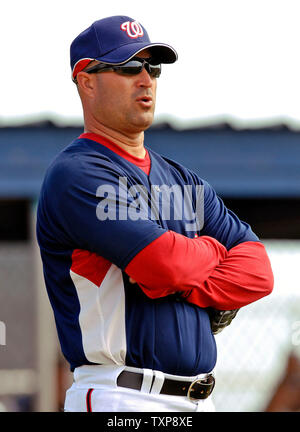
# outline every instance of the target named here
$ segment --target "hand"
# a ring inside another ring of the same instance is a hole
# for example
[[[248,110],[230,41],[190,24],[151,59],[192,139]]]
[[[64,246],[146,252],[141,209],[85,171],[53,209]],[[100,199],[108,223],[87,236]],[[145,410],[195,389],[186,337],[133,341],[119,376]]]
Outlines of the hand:
[[[231,324],[232,321],[235,317],[239,309],[229,310],[219,310],[209,307],[207,311],[209,315],[212,331],[213,334],[215,335],[219,333],[226,327]]]
[[[130,277],[129,276],[129,281],[131,284],[135,284],[137,282],[135,280]]]

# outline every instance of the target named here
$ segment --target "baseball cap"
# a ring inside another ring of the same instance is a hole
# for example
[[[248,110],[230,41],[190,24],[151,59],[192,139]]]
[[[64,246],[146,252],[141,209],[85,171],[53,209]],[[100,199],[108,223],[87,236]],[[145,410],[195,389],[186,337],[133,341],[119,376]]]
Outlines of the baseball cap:
[[[137,21],[127,16],[111,16],[94,22],[92,25],[78,35],[71,44],[70,49],[70,55],[72,74],[72,79],[74,80],[78,72],[85,68],[90,61],[95,60],[110,64],[122,64],[129,60],[144,49],[151,48],[152,57],[160,63],[174,63],[177,59],[177,52],[170,45],[163,43],[152,43],[145,28]]]

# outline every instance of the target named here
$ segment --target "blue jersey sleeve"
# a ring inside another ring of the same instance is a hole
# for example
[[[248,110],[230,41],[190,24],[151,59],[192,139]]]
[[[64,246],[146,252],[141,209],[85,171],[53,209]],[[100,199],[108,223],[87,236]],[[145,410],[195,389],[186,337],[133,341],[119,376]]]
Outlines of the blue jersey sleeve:
[[[204,188],[204,225],[201,234],[213,237],[225,246],[228,250],[241,243],[249,241],[256,242],[260,240],[252,230],[249,224],[240,220],[236,214],[227,208],[221,198],[216,193],[214,189],[206,181],[202,180]]]
[[[226,207],[224,203],[210,184],[191,170],[186,168],[177,162],[165,157],[163,159],[167,162],[178,182],[184,185],[193,185],[193,190],[192,199],[195,213],[197,216],[199,229],[197,229],[198,234],[213,237],[225,246],[227,250],[231,249],[241,243],[249,241],[257,242],[259,239],[253,231],[248,223],[240,220],[236,214]]]
[[[123,270],[134,256],[142,249],[166,231],[154,221],[148,218],[146,210],[137,217],[130,217],[128,210],[130,206],[127,193],[128,185],[121,181],[122,175],[111,162],[103,158],[73,157],[61,158],[52,165],[47,172],[41,192],[38,211],[38,236],[43,238],[44,248],[47,243],[56,249],[69,247],[71,249],[84,249],[98,254],[115,264]],[[133,216],[138,214],[134,211]]]

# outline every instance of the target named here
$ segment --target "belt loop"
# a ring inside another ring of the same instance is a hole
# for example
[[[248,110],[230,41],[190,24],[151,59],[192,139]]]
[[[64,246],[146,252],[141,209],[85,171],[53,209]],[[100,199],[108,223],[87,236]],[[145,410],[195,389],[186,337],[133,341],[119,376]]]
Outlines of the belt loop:
[[[154,370],[154,380],[152,388],[150,393],[153,394],[159,394],[163,386],[165,377],[163,372]]]
[[[141,389],[140,391],[144,393],[150,393],[153,377],[153,371],[149,369],[143,369],[143,379]]]

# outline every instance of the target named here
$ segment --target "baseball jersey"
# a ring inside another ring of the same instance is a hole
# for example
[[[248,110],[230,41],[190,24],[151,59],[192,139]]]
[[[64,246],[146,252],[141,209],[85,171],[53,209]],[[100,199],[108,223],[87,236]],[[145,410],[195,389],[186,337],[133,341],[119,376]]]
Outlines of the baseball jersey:
[[[217,357],[216,345],[206,309],[186,301],[176,293],[153,299],[146,295],[139,285],[130,283],[125,270],[133,258],[167,232],[171,231],[189,238],[209,236],[217,240],[228,250],[244,242],[257,242],[258,238],[247,223],[240,221],[238,217],[226,207],[210,185],[193,172],[176,162],[160,155],[146,147],[146,156],[143,160],[131,156],[106,139],[94,134],[82,134],[58,154],[47,170],[41,190],[37,215],[37,237],[40,248],[47,291],[53,310],[62,351],[72,370],[84,364],[117,364],[159,370],[170,374],[191,376],[210,371],[214,368]]]

